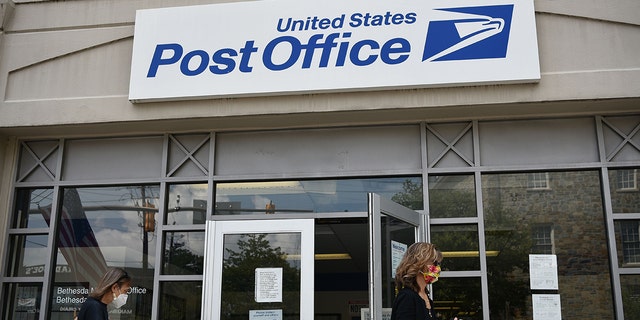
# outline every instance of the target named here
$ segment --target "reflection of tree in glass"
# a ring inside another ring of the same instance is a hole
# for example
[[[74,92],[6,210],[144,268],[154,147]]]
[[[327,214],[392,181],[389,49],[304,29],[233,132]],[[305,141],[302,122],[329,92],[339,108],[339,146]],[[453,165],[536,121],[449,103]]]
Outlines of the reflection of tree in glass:
[[[392,196],[391,200],[408,208],[415,210],[420,210],[423,208],[422,191],[422,184],[419,184],[410,179],[406,179],[403,183],[403,192],[399,192]]]
[[[290,266],[286,259],[286,255],[280,247],[272,247],[270,242],[267,238],[267,234],[245,234],[237,241],[238,251],[226,248],[226,257],[223,263],[222,290],[222,318],[227,319],[246,318],[250,310],[282,309],[284,314],[299,314],[300,269]],[[283,268],[283,297],[284,303],[257,303],[254,296],[255,284],[255,268]]]
[[[453,218],[477,216],[475,200],[475,195],[465,190],[435,189],[431,189],[429,192],[429,200],[431,216],[439,218]]]
[[[203,256],[195,254],[187,246],[184,234],[176,233],[171,233],[168,237],[169,244],[168,245],[168,249],[164,251],[165,273],[177,275],[188,274],[203,274]]]
[[[485,230],[487,251],[497,252],[497,256],[488,256],[487,261],[489,296],[491,319],[520,319],[520,312],[527,310],[526,305],[529,295],[528,270],[528,257],[531,247],[531,243],[529,225],[516,222],[516,214],[498,204],[497,206],[488,206],[485,211]]]

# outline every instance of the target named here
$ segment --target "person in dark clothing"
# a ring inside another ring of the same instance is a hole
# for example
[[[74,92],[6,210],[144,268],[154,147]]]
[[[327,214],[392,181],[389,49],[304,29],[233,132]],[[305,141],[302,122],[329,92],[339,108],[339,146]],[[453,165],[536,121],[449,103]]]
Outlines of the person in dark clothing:
[[[429,296],[429,292],[427,286],[437,281],[441,270],[440,265],[443,257],[441,252],[432,244],[423,242],[419,242],[411,245],[407,250],[396,270],[395,283],[397,293],[392,308],[391,320],[437,320],[436,312],[433,307],[433,302]]]
[[[95,289],[83,304],[77,316],[77,320],[109,320],[107,305],[111,304],[115,308],[120,308],[125,304],[128,297],[127,293],[131,285],[132,280],[126,271],[120,268],[109,268]]]

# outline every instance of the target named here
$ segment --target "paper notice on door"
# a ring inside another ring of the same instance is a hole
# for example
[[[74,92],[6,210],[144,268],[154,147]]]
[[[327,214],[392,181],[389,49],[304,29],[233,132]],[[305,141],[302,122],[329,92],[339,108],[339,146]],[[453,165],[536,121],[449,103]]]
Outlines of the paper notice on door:
[[[390,320],[391,318],[392,308],[382,308],[382,312],[381,319],[384,320]],[[361,319],[368,319],[371,317],[370,314],[370,309],[368,308],[362,308],[361,311]]]
[[[558,290],[558,284],[557,261],[556,255],[547,255],[529,254],[530,280],[530,288],[533,290]]]
[[[281,320],[283,319],[283,315],[282,310],[250,310],[249,313],[249,320]]]
[[[407,249],[407,245],[403,243],[391,240],[391,259],[392,263],[391,278],[395,278],[395,273],[397,268]]]
[[[255,268],[255,301],[259,303],[272,302],[282,302],[283,288],[282,289],[283,269],[281,268]]]

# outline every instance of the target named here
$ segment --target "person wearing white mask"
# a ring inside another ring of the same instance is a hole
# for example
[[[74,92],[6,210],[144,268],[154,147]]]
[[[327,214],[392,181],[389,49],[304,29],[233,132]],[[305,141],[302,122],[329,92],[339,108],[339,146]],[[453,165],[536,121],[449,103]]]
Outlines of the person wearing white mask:
[[[130,288],[132,279],[125,270],[118,268],[109,268],[97,286],[82,305],[76,320],[108,320],[108,306],[115,308],[120,308],[126,303],[128,296],[127,292]]]

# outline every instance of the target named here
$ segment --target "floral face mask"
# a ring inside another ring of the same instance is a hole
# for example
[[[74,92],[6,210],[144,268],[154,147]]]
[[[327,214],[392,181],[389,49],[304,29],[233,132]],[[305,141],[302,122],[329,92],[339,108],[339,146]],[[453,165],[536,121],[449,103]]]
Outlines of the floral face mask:
[[[426,284],[431,284],[436,282],[440,276],[441,268],[439,265],[432,265],[428,267],[428,271],[426,272],[421,272],[424,277]]]

